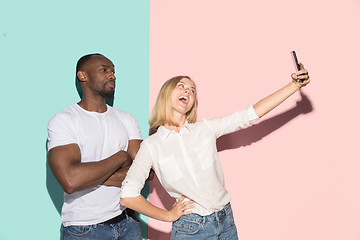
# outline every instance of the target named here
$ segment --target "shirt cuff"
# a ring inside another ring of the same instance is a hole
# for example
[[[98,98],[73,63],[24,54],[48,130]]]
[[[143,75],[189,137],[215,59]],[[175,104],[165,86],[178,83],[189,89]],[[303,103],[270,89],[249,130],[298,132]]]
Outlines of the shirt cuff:
[[[140,195],[140,192],[143,186],[140,185],[142,184],[137,184],[130,181],[126,179],[125,179],[122,184],[122,186],[120,190],[120,198],[136,197]]]
[[[248,109],[248,113],[249,119],[252,123],[253,122],[259,119],[259,118],[255,111],[253,107],[253,105],[251,105]]]

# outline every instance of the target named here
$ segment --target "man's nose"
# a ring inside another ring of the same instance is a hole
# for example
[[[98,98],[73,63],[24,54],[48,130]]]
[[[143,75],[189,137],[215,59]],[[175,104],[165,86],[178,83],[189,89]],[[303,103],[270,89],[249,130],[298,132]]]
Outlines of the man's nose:
[[[112,80],[116,80],[116,75],[115,77],[114,73],[111,73],[108,78]]]

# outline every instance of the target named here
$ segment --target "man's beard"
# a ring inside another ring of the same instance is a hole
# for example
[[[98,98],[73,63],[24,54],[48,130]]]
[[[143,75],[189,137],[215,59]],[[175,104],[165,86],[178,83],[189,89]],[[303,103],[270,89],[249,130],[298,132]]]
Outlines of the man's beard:
[[[114,94],[115,90],[111,90],[107,91],[103,90],[102,91],[98,91],[98,94],[103,97],[105,98],[109,98],[110,99],[114,98]]]
[[[114,98],[114,94],[115,90],[114,88],[111,88],[107,90],[106,88],[106,84],[105,84],[102,89],[91,87],[90,87],[95,95],[101,96],[101,97],[110,99]]]
[[[101,96],[105,98],[114,98],[115,90],[110,90],[108,91],[98,91],[98,94]]]

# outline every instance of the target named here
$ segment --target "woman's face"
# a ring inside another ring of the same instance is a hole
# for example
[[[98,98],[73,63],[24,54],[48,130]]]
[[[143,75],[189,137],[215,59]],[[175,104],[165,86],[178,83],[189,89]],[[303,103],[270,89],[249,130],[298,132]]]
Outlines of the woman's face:
[[[187,78],[182,78],[177,84],[172,93],[171,98],[171,104],[175,115],[177,113],[183,115],[184,115],[191,110],[193,106],[196,99],[196,87],[193,81]]]

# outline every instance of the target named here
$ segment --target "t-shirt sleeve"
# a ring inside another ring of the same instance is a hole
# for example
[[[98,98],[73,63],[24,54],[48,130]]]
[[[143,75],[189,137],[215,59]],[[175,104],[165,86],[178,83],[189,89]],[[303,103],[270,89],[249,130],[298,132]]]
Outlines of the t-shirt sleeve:
[[[53,148],[59,146],[75,143],[78,143],[76,134],[75,133],[73,125],[70,120],[66,115],[62,114],[57,114],[49,121],[48,126],[48,136],[47,143],[48,151]]]
[[[204,122],[215,134],[217,138],[223,135],[231,133],[240,130],[241,128],[245,128],[249,126],[259,119],[252,105],[249,107],[244,109],[233,113],[229,115],[209,120],[204,120]]]
[[[135,118],[132,114],[128,113],[127,114],[126,123],[129,136],[129,140],[133,140],[140,139],[140,140],[142,139],[141,132],[140,128]]]
[[[152,154],[150,148],[146,143],[147,142],[142,142],[139,150],[128,172],[126,177],[122,183],[120,194],[120,198],[135,197],[139,196],[141,191],[144,186],[146,180],[149,176],[150,168],[151,170],[153,164],[152,158]]]

